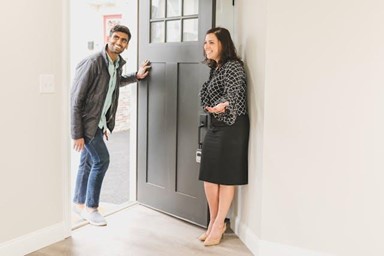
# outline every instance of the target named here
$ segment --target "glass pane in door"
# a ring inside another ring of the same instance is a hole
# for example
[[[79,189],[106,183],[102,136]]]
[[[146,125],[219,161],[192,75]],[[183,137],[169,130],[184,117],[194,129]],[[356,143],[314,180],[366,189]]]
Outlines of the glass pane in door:
[[[151,43],[159,43],[164,42],[164,22],[162,21],[160,22],[152,22],[151,25],[151,32],[150,30],[151,36]]]
[[[199,1],[197,0],[184,0],[183,13],[184,17],[186,15],[193,15],[198,14],[198,5]]]
[[[186,19],[184,20],[183,21],[183,41],[198,41],[198,19]]]
[[[181,16],[181,0],[168,0],[167,3],[167,17],[170,17]]]
[[[176,20],[172,21],[168,21],[167,24],[167,40],[165,41],[170,42],[180,42],[181,40],[181,21],[179,20]]]
[[[152,0],[151,3],[151,18],[164,18],[165,16],[165,0]]]

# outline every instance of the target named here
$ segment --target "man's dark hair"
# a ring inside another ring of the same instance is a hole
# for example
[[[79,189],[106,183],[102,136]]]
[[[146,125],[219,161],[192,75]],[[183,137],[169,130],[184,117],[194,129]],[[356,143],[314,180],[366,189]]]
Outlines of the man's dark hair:
[[[109,36],[111,37],[114,32],[120,32],[124,33],[128,35],[128,40],[129,42],[131,38],[131,34],[130,31],[127,26],[121,25],[116,25],[110,29],[110,33]]]

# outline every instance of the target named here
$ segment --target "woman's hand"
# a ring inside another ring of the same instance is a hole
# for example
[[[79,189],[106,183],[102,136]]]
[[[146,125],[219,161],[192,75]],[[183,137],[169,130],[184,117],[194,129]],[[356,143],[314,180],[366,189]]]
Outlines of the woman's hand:
[[[213,107],[206,107],[205,109],[210,113],[216,113],[214,114],[224,113],[226,109],[226,108],[229,104],[229,102],[227,101],[225,102],[220,103]]]

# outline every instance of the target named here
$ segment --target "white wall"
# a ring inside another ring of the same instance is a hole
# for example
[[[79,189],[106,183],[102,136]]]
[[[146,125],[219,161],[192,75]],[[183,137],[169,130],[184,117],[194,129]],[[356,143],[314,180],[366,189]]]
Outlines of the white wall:
[[[254,243],[247,243],[257,256],[312,255],[369,256],[384,255],[384,245],[381,241],[384,228],[384,187],[382,183],[384,176],[383,146],[384,142],[384,76],[382,70],[384,63],[384,35],[382,27],[384,20],[384,2],[379,0],[356,1],[310,0],[237,0],[238,30],[241,38],[240,47],[245,57],[249,76],[251,119],[256,120],[252,127],[250,179],[250,185],[242,191],[243,202],[239,202],[239,227],[246,227],[249,232],[238,232],[243,240],[251,239]]]
[[[69,227],[65,225],[65,221],[68,216],[66,212],[66,196],[67,190],[64,185],[68,178],[67,167],[68,155],[65,134],[67,128],[67,111],[64,106],[67,84],[68,59],[67,34],[67,22],[68,7],[65,1],[38,0],[34,1],[24,0],[3,2],[0,13],[0,21],[2,25],[2,38],[0,45],[2,51],[1,78],[2,92],[0,96],[0,106],[2,110],[0,131],[2,144],[2,151],[0,162],[2,178],[0,180],[0,210],[1,214],[0,223],[0,255],[20,255],[47,244],[63,238],[69,234]],[[40,74],[53,74],[55,78],[55,92],[51,94],[40,94],[39,89],[39,78]]]
[[[223,27],[229,30],[233,39],[234,40],[235,40],[234,35],[235,32],[234,27],[234,10],[233,1],[231,0],[216,0],[215,19],[215,26],[218,27]]]
[[[384,19],[384,3],[380,0],[353,1],[275,0],[236,0],[235,15],[235,32],[238,50],[245,61],[248,74],[249,107],[251,120],[250,159],[250,184],[240,189],[234,206],[235,230],[255,255],[266,256],[307,255],[375,256],[384,254],[384,247],[381,242],[384,225],[383,147],[384,143],[384,75],[381,69],[384,65],[384,35],[381,30]],[[69,174],[68,159],[68,118],[66,99],[69,82],[67,38],[68,8],[66,1],[38,0],[34,1],[20,0],[2,4],[0,20],[3,25],[3,39],[0,43],[3,58],[0,103],[3,121],[1,127],[3,151],[0,159],[2,178],[0,182],[0,210],[1,214],[0,255],[21,255],[63,238],[69,234],[69,228],[64,224],[67,216],[68,193],[66,186]],[[55,74],[55,94],[39,94],[39,74]]]
[[[237,46],[238,53],[244,61],[247,73],[248,89],[248,105],[250,120],[249,157],[249,185],[240,187],[237,194],[237,198],[233,205],[235,220],[235,231],[252,252],[256,255],[259,247],[258,243],[260,237],[262,193],[263,141],[264,97],[265,73],[265,57],[266,9],[266,0],[262,1],[244,1],[235,1],[235,20],[233,36]]]

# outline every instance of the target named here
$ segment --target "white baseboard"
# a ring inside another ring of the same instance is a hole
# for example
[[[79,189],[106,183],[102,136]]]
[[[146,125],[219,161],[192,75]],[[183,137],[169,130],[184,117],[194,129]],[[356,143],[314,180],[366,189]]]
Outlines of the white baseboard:
[[[259,243],[260,247],[259,248],[259,256],[334,256],[336,255],[324,253],[301,248],[283,244],[272,242],[260,240]]]
[[[262,256],[258,253],[259,249],[259,243],[260,241],[256,234],[246,225],[237,217],[235,219],[234,227],[232,227],[233,230],[240,239],[248,248],[252,253],[253,255],[258,256]]]
[[[257,235],[246,225],[237,218],[235,218],[235,222],[234,231],[240,239],[248,248],[254,256],[336,256],[333,254],[331,254],[320,252],[310,250],[283,244],[267,241],[259,239]]]
[[[64,239],[70,235],[64,222],[62,222],[31,233],[17,238],[0,244],[0,255],[15,256],[21,256],[35,251]]]

